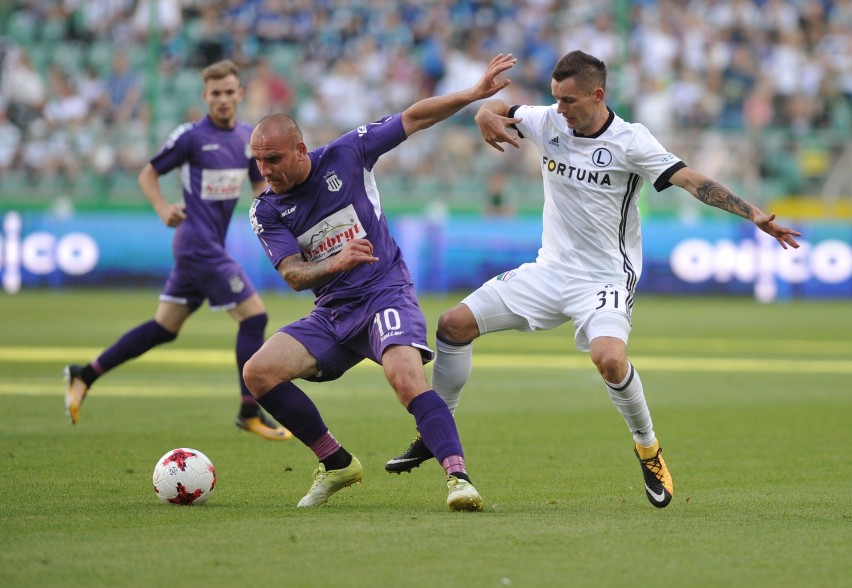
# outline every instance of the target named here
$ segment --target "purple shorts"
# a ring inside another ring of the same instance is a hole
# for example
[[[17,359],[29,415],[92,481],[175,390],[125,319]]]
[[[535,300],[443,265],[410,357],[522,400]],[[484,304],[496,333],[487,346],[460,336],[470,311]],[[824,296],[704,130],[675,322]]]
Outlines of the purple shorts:
[[[182,260],[172,268],[159,300],[187,305],[193,311],[200,307],[206,298],[209,302],[210,308],[214,310],[230,310],[253,295],[256,291],[240,264],[231,258],[226,256],[218,260],[202,259],[190,261]]]
[[[305,317],[278,330],[290,335],[300,342],[317,361],[318,375],[306,379],[312,381],[325,381],[334,380],[365,358],[380,364],[384,350],[391,345],[403,345],[419,349],[424,365],[434,359],[434,352],[428,347],[426,333],[426,320],[418,304],[413,288],[407,287],[400,290],[367,293],[363,299],[333,308],[317,306]]]

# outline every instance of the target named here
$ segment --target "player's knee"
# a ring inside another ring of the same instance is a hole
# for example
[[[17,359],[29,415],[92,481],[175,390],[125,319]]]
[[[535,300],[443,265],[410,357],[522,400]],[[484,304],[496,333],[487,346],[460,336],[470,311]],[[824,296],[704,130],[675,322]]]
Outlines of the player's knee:
[[[416,396],[421,393],[429,387],[423,378],[414,378],[402,373],[387,374],[388,382],[394,390],[399,401],[405,406]]]
[[[620,382],[626,374],[628,364],[626,358],[620,353],[610,348],[602,348],[598,349],[593,349],[591,353],[591,359],[604,379],[609,382]]]
[[[242,371],[242,378],[247,388],[255,398],[259,397],[260,395],[258,387],[257,375],[251,359],[244,364]]]
[[[444,341],[456,343],[467,343],[479,336],[479,330],[473,315],[467,307],[460,305],[447,311],[440,315],[437,327],[437,335]]]
[[[255,355],[246,362],[243,368],[242,374],[244,383],[253,396],[257,398],[262,396],[272,388],[275,384],[270,384],[271,381],[268,370],[264,369],[263,362]]]

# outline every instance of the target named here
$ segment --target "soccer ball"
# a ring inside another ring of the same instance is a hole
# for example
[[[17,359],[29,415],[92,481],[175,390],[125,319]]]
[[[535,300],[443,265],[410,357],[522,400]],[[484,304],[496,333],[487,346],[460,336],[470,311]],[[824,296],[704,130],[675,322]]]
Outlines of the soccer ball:
[[[212,463],[202,452],[189,448],[177,448],[168,452],[157,461],[153,474],[153,490],[161,502],[169,504],[190,505],[199,505],[205,503],[213,492],[216,484],[216,472]]]

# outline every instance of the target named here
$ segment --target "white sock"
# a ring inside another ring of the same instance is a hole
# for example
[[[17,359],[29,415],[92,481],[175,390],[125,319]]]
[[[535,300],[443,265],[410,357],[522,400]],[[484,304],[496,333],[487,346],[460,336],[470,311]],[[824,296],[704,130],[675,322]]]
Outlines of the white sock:
[[[630,363],[628,374],[622,382],[615,384],[605,381],[611,399],[621,414],[632,433],[635,441],[646,447],[652,446],[655,439],[655,435],[649,410],[644,395],[642,384],[637,372]]]
[[[452,345],[437,339],[437,354],[432,373],[432,387],[447,404],[453,414],[459,402],[461,391],[469,378],[472,368],[472,343],[461,345]]]

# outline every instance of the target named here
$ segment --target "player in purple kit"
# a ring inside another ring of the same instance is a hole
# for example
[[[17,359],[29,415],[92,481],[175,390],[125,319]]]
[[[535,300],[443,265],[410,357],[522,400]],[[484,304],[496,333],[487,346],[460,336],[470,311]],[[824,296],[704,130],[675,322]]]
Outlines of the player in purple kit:
[[[95,360],[86,365],[68,365],[65,370],[67,384],[66,411],[73,425],[78,421],[80,407],[94,381],[106,372],[158,345],[174,340],[186,320],[207,299],[212,310],[225,309],[239,324],[236,347],[241,404],[236,421],[237,426],[267,439],[284,441],[293,437],[289,431],[269,421],[243,382],[242,366],[263,345],[268,318],[264,305],[242,268],[225,250],[226,233],[246,176],[250,179],[254,195],[264,189],[266,184],[249,154],[249,142],[252,126],[237,120],[237,107],[243,96],[238,69],[230,60],[213,63],[202,71],[203,97],[209,108],[208,116],[198,121],[179,126],[139,175],[140,188],[166,226],[176,227],[173,243],[174,266],[163,289],[154,318],[125,333]],[[184,203],[168,203],[160,190],[159,176],[181,167]]]
[[[434,355],[427,345],[426,322],[418,304],[409,271],[390,233],[372,170],[379,157],[402,143],[408,136],[447,118],[473,102],[494,95],[510,83],[494,79],[516,63],[512,55],[496,55],[477,84],[464,91],[421,100],[402,112],[357,128],[325,146],[308,152],[298,125],[288,115],[278,114],[261,119],[252,134],[251,152],[270,187],[254,201],[250,222],[272,264],[293,290],[311,289],[317,298],[311,314],[278,330],[246,364],[243,378],[262,406],[314,452],[319,462],[310,491],[297,503],[301,507],[320,506],[336,491],[362,480],[364,467],[332,435],[312,401],[291,380],[326,381],[336,379],[365,357],[381,365],[399,400],[414,417],[417,428],[447,474],[448,508],[457,511],[482,510],[483,501],[467,474],[457,429],[446,403],[428,386],[423,367]]]

